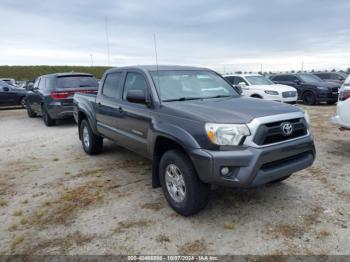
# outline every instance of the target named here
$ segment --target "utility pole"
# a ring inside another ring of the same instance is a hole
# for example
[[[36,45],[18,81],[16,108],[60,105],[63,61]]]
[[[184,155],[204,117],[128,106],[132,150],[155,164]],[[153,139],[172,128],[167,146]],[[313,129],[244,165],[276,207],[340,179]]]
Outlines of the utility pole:
[[[90,55],[91,61],[91,67],[93,67],[93,63],[94,65],[93,60],[93,54]]]
[[[261,62],[260,69],[261,74],[263,74],[263,64]]]
[[[302,59],[301,68],[302,73],[304,70],[304,61]]]
[[[109,39],[108,24],[108,18],[106,15],[105,20],[105,26],[106,40],[107,50],[108,66],[110,66],[110,46]]]

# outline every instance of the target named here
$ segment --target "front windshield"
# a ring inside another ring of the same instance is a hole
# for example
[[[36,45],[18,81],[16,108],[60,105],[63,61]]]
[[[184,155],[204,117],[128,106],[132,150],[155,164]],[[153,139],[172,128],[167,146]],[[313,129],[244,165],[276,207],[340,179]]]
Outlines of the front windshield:
[[[191,99],[202,99],[218,97],[237,97],[240,95],[228,83],[214,72],[203,70],[169,70],[165,71],[154,71],[150,72],[159,94],[162,101],[171,101]]]
[[[299,75],[301,79],[305,82],[325,82],[322,79],[314,75],[310,74],[301,74]]]
[[[247,76],[245,77],[251,85],[274,85],[274,83],[270,80],[266,78],[263,76]]]

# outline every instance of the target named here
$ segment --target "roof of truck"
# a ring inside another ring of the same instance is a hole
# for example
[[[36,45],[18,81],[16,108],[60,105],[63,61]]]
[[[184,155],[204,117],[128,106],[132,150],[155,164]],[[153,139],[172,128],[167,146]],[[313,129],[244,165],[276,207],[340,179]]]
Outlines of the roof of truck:
[[[157,71],[178,70],[208,70],[207,68],[188,66],[170,65],[136,65],[134,66],[130,66],[114,68],[110,69],[111,71],[125,69],[137,69],[145,71]]]

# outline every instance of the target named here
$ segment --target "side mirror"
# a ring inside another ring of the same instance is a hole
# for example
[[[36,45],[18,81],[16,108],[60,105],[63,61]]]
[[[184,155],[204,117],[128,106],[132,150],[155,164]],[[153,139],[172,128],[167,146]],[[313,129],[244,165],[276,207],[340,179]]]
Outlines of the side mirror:
[[[248,85],[244,82],[239,82],[238,85],[240,87],[245,87]]]
[[[34,84],[33,83],[29,83],[26,88],[27,91],[33,91],[34,89]]]
[[[3,87],[3,91],[5,92],[9,92],[10,90],[10,88],[8,87]]]
[[[297,79],[293,81],[298,85],[302,84],[301,83],[301,81]]]
[[[241,87],[238,85],[232,85],[234,89],[238,94],[242,94],[242,92],[243,92]]]
[[[127,101],[132,102],[130,103],[147,104],[146,98],[146,94],[144,90],[129,90],[127,93]]]

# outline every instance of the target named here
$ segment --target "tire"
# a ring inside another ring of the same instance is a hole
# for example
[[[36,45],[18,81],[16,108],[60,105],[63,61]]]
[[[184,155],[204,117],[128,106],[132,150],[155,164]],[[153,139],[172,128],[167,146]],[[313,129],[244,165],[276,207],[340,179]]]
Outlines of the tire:
[[[26,97],[22,97],[20,100],[20,104],[24,110],[26,107]]]
[[[314,94],[315,93],[313,93],[309,91],[308,91],[304,93],[303,96],[303,103],[306,105],[315,105],[316,103],[316,98]]]
[[[270,182],[270,184],[274,184],[279,183],[289,178],[291,175],[289,175],[284,177],[283,177],[276,180]]]
[[[56,123],[56,121],[50,117],[50,116],[45,106],[46,105],[42,105],[42,114],[43,120],[46,126],[51,127],[49,126],[54,126]]]
[[[35,118],[37,115],[31,108],[28,104],[26,108],[27,109],[27,113],[29,118]]]
[[[79,135],[81,139],[82,145],[85,152],[90,155],[95,155],[101,153],[101,152],[103,148],[103,138],[100,136],[94,134],[90,126],[90,125],[86,119],[83,119],[79,127]]]
[[[210,187],[209,185],[202,182],[199,178],[189,158],[185,154],[178,150],[171,150],[163,154],[160,162],[159,175],[162,188],[166,199],[171,207],[178,213],[183,216],[189,216],[199,212],[201,210],[207,205],[209,197]],[[175,180],[171,175],[176,176]],[[173,188],[174,192],[171,192],[171,188]],[[168,170],[169,176],[167,173]]]

